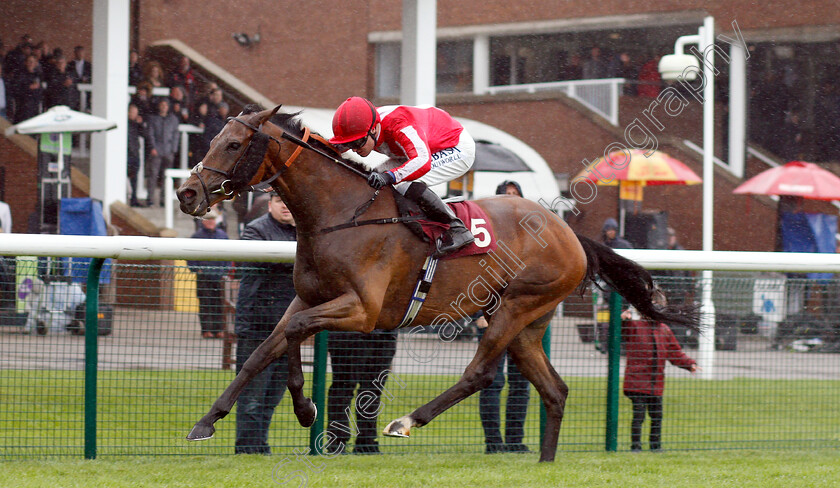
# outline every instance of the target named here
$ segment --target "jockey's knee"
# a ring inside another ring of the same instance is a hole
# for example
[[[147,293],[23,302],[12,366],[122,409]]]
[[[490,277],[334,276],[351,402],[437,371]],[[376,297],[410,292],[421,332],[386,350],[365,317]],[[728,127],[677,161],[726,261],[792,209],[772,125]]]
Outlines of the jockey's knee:
[[[410,200],[415,201],[419,199],[422,194],[423,194],[427,187],[425,183],[417,181],[413,181],[408,187],[404,194],[404,196]]]

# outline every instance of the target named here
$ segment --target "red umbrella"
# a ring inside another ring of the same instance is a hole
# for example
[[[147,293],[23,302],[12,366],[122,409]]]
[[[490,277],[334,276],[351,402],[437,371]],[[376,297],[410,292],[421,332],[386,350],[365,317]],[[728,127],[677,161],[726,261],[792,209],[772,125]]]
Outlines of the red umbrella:
[[[662,185],[692,185],[701,183],[702,179],[682,162],[661,151],[654,151],[652,155],[646,156],[644,151],[638,150],[629,150],[629,159],[623,151],[617,151],[609,154],[606,158],[602,157],[596,160],[578,176],[601,185],[616,185],[620,181],[625,182],[629,181],[643,183],[643,186]],[[600,179],[614,177],[611,181],[607,182]]]
[[[840,177],[812,163],[797,161],[793,161],[781,166],[767,170],[748,180],[735,189],[732,193],[741,194],[779,195],[797,196],[809,199],[824,200],[840,200]]]

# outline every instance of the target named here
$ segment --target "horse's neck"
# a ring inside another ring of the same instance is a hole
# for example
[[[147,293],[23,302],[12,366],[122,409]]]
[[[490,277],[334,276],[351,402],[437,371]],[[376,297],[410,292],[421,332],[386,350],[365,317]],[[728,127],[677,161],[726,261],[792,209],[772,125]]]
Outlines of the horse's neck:
[[[321,229],[347,221],[352,218],[356,208],[371,197],[370,189],[362,178],[324,157],[312,151],[305,150],[283,175],[278,189],[292,214],[300,231],[318,233]]]

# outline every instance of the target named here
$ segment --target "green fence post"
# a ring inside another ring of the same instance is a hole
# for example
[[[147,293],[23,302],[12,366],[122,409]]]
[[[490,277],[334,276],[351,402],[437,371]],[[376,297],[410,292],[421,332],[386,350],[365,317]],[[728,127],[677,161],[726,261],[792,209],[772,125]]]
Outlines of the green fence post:
[[[622,297],[614,291],[610,293],[610,315],[608,341],[608,370],[606,427],[605,446],[607,451],[617,451],[618,416],[619,412],[619,383],[620,373],[621,321]]]
[[[85,459],[96,459],[97,425],[97,381],[98,359],[98,328],[99,282],[101,269],[105,260],[101,258],[93,258],[89,265],[87,281],[86,297],[85,334],[85,427],[84,455]]]
[[[542,341],[542,347],[548,359],[550,360],[551,352],[551,324],[549,323],[546,328]],[[547,421],[547,412],[544,403],[540,401],[540,445],[542,445]]]
[[[318,414],[310,430],[310,455],[318,455],[322,454],[320,445],[317,440],[324,430],[325,419],[326,415],[326,380],[327,358],[327,349],[328,331],[323,331],[315,334],[314,345],[313,376],[311,397],[317,408]]]

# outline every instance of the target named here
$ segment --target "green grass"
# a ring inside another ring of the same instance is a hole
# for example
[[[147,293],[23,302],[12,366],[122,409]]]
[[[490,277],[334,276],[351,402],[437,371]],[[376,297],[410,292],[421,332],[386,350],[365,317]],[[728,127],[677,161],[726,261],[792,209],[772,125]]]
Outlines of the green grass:
[[[740,379],[724,381],[700,381],[689,379],[669,379],[665,397],[664,447],[671,450],[692,450],[762,448],[793,449],[840,447],[840,416],[836,415],[840,399],[840,382],[825,380],[774,380]],[[99,374],[98,425],[98,456],[102,458],[143,455],[225,455],[233,452],[234,426],[233,414],[217,423],[217,437],[204,443],[187,443],[182,439],[231,379],[233,372],[203,371],[104,371]],[[22,371],[0,370],[0,459],[62,456],[82,458],[84,442],[84,392],[82,371]],[[478,398],[477,394],[449,410],[426,427],[413,431],[410,439],[380,438],[384,452],[411,454],[477,454],[483,452],[483,433],[478,416]],[[560,439],[560,453],[586,451],[597,453],[604,451],[605,385],[604,378],[567,378],[571,389]],[[389,380],[379,425],[410,412],[452,384],[457,377],[413,375],[402,378],[405,386]],[[309,432],[296,424],[287,394],[275,414],[270,441],[276,452],[290,454],[293,448],[308,447]],[[537,450],[539,418],[538,396],[532,392],[526,425],[526,443]],[[630,403],[624,397],[620,398],[619,451],[628,449]]]
[[[303,461],[289,458],[290,463],[283,465],[284,457],[243,456],[166,458],[136,457],[93,461],[65,460],[5,462],[0,473],[0,486],[21,488],[40,487],[60,488],[105,487],[267,487],[276,486],[285,479],[288,486],[331,487],[555,487],[602,486],[635,487],[734,487],[791,488],[836,486],[840,475],[840,456],[836,450],[794,451],[746,451],[642,454],[618,453],[561,453],[553,464],[536,464],[536,454],[479,455],[347,456],[329,459],[310,459],[318,471],[306,468]],[[301,477],[289,477],[295,470],[300,470]]]

